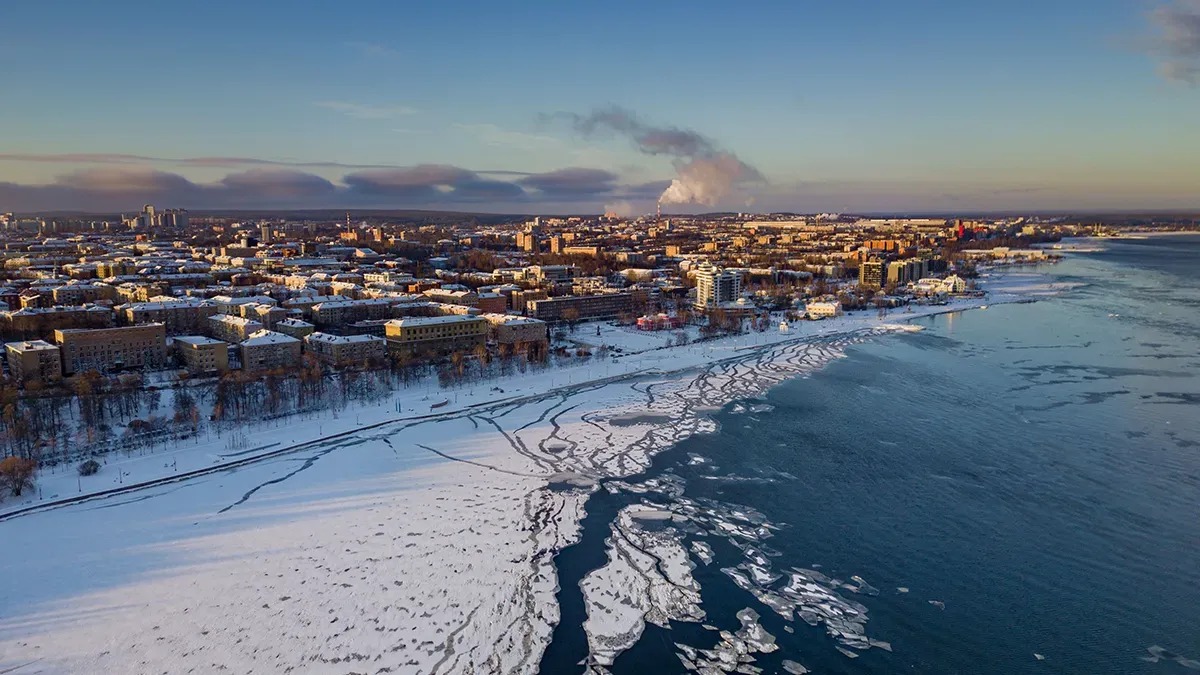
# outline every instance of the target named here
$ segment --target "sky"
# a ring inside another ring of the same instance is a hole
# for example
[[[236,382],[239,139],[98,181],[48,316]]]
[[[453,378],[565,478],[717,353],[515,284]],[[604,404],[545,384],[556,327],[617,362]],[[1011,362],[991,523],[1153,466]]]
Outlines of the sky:
[[[1183,209],[1200,207],[1200,0],[881,1],[637,2],[373,2],[210,0],[201,3],[47,0],[3,3],[0,12],[0,211],[132,211],[149,202],[160,208],[418,208],[513,213],[650,213],[662,196],[664,213],[711,211],[884,212]]]

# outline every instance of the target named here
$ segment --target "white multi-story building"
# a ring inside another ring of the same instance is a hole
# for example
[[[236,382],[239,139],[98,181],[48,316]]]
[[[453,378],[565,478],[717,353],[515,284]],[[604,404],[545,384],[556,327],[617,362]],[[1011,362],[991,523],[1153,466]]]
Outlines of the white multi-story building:
[[[706,261],[696,269],[697,288],[696,306],[702,308],[714,308],[724,303],[736,301],[741,293],[741,277],[737,273],[717,267]]]

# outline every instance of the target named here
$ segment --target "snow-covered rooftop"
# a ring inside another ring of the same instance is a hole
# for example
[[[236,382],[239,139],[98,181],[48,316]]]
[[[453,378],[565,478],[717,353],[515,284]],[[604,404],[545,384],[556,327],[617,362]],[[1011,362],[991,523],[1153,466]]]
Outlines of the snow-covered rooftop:
[[[301,340],[278,332],[267,330],[260,330],[251,334],[250,337],[241,343],[244,346],[251,346],[271,344],[280,344],[297,343]]]
[[[407,327],[437,325],[478,321],[480,317],[472,315],[450,315],[448,316],[426,317],[409,317],[398,319],[393,319],[388,322],[388,325],[393,325]]]

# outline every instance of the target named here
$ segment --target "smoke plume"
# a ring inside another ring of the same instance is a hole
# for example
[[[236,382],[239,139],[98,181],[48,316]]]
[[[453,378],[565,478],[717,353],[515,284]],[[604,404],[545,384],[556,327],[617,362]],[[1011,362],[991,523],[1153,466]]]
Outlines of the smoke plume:
[[[543,121],[559,120],[568,122],[575,132],[586,138],[607,134],[627,137],[639,152],[653,156],[665,155],[673,158],[678,175],[658,199],[665,204],[698,204],[714,207],[739,184],[763,182],[763,177],[755,168],[742,161],[733,153],[721,150],[713,140],[693,130],[647,124],[631,111],[614,106],[597,110],[586,116],[561,112],[543,119]]]
[[[637,211],[633,204],[628,201],[622,200],[616,202],[606,203],[604,206],[605,213],[611,213],[621,218],[631,218],[637,215]]]

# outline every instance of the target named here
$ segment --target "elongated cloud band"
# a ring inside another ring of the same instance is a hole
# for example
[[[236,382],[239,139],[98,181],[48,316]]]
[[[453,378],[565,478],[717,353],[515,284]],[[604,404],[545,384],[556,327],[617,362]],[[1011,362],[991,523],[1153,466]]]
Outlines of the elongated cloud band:
[[[212,183],[197,183],[179,174],[144,166],[100,166],[69,172],[42,186],[0,182],[0,211],[47,211],[52,210],[111,211],[130,210],[145,202],[195,209],[234,208],[288,208],[367,207],[389,208],[475,204],[526,206],[548,203],[569,204],[594,204],[610,199],[650,200],[664,189],[665,181],[623,186],[615,174],[597,169],[569,168],[538,174],[516,172],[513,181],[495,177],[506,172],[475,171],[449,165],[426,164],[409,167],[372,167],[346,173],[337,183],[315,174],[281,166],[258,166],[229,174]]]

